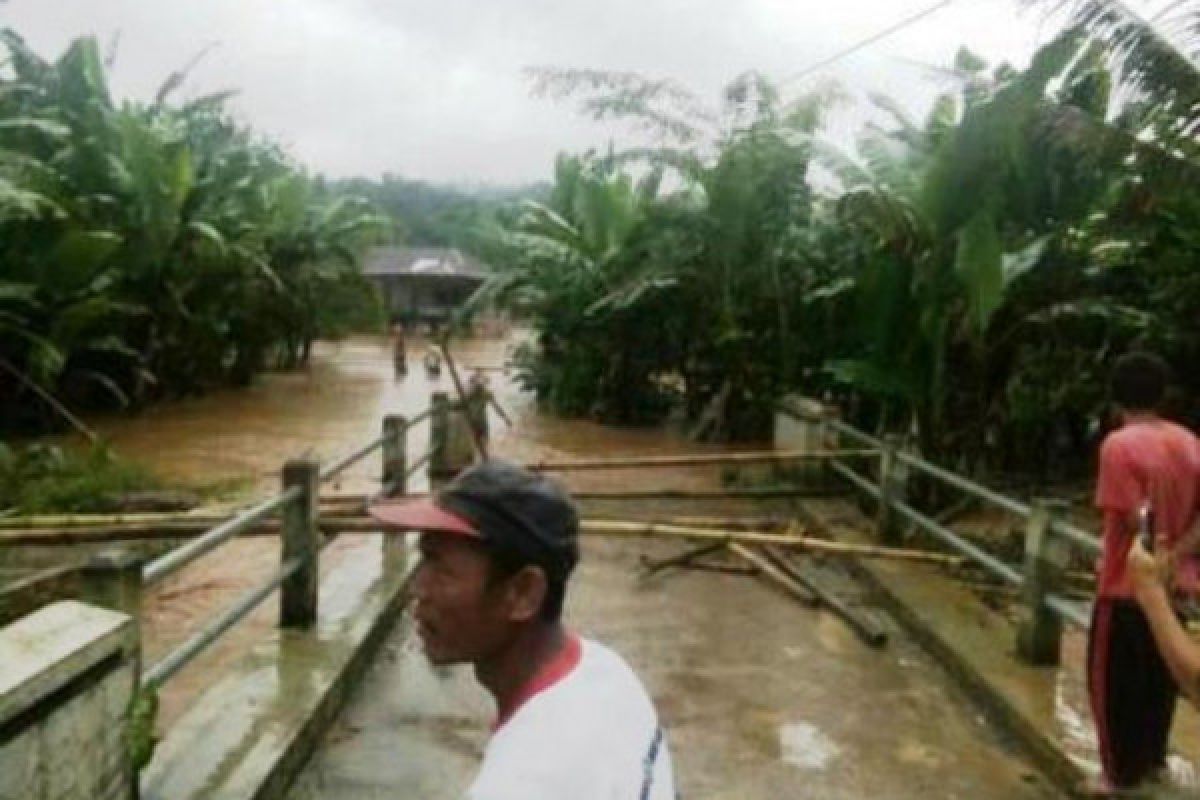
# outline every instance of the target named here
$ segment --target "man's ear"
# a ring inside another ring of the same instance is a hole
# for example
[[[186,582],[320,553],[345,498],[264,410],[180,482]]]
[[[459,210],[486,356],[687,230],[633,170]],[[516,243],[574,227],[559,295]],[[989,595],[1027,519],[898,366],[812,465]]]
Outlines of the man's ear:
[[[548,590],[547,576],[541,567],[529,565],[520,569],[507,580],[508,607],[510,621],[524,622],[534,618],[539,614]]]

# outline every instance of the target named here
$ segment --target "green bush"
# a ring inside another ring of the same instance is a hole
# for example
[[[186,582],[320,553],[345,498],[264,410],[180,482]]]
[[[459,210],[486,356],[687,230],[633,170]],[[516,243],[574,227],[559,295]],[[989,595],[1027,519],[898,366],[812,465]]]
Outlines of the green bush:
[[[124,493],[160,487],[159,483],[144,467],[119,459],[105,444],[98,444],[83,452],[73,452],[53,445],[37,444],[18,449],[0,443],[0,509],[14,508],[21,513],[73,512],[104,512],[114,510]]]

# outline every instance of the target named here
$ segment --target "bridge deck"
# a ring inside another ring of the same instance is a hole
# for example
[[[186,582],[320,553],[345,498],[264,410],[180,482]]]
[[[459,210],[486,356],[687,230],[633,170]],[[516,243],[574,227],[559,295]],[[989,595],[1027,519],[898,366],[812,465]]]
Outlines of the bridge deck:
[[[804,795],[825,798],[1043,798],[1059,796],[1039,773],[994,733],[936,664],[892,625],[892,642],[884,651],[869,650],[832,615],[803,608],[752,577],[671,569],[649,580],[639,578],[638,557],[669,555],[681,546],[659,541],[590,540],[568,604],[568,622],[583,634],[604,641],[623,653],[647,683],[668,727],[682,797],[774,798]],[[302,800],[398,797],[457,798],[463,795],[485,746],[491,715],[491,703],[462,669],[434,673],[423,661],[408,624],[401,624],[290,795]],[[843,589],[853,592],[855,586],[843,577]],[[728,505],[707,512],[730,513]]]

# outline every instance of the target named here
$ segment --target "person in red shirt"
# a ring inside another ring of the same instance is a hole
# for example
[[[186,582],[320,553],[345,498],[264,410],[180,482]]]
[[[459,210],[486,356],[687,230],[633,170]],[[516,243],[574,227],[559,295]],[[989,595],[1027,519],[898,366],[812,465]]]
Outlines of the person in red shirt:
[[[1178,689],[1159,651],[1144,613],[1137,603],[1127,563],[1131,543],[1138,528],[1138,511],[1146,504],[1152,509],[1158,536],[1173,552],[1175,590],[1193,589],[1195,582],[1191,532],[1200,499],[1200,444],[1190,431],[1160,417],[1156,411],[1165,394],[1169,373],[1164,361],[1148,353],[1131,353],[1119,358],[1113,370],[1111,392],[1121,416],[1122,426],[1108,435],[1101,445],[1095,502],[1103,517],[1102,555],[1098,567],[1097,595],[1088,642],[1088,685],[1105,781],[1112,788],[1130,788],[1140,784],[1166,767],[1167,746]]]

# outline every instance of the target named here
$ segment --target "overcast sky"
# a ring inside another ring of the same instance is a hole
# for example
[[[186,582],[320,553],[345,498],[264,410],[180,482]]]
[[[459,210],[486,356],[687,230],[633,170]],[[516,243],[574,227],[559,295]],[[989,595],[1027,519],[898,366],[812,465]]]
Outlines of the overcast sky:
[[[555,152],[631,142],[629,131],[583,119],[572,106],[532,97],[522,68],[532,65],[595,67],[673,78],[710,99],[735,75],[752,68],[780,80],[933,4],[933,0],[393,0],[10,0],[0,4],[0,25],[14,27],[42,56],[56,56],[75,35],[96,34],[105,44],[117,33],[120,38],[112,80],[117,95],[150,99],[167,75],[209,45],[216,46],[193,72],[183,94],[193,96],[233,87],[242,91],[232,105],[243,119],[280,140],[302,162],[331,176],[396,174],[430,181],[511,184],[548,178]],[[884,90],[921,114],[938,88],[921,64],[946,64],[962,43],[989,60],[1025,64],[1036,45],[1054,34],[1056,26],[1011,0],[960,0],[908,28],[790,88],[799,90],[820,75],[837,79],[853,94]],[[831,125],[830,137],[844,141],[862,118],[862,110],[844,110]]]

